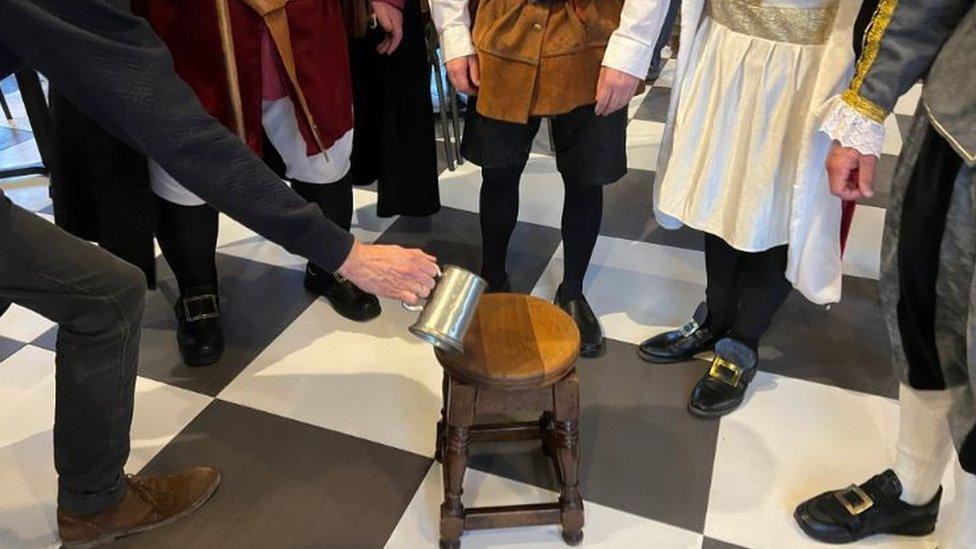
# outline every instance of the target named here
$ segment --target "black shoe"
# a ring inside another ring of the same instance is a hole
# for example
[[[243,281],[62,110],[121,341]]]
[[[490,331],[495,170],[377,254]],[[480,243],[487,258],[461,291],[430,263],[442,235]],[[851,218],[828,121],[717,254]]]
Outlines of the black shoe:
[[[174,308],[178,323],[177,341],[181,355],[185,364],[192,367],[208,366],[218,361],[224,350],[224,337],[220,322],[219,298],[212,289],[197,291],[189,291],[178,299]]]
[[[701,303],[697,308],[691,321],[680,329],[665,332],[648,339],[641,343],[638,348],[638,355],[645,361],[659,364],[680,362],[692,359],[696,354],[713,349],[721,335],[714,333],[704,326],[708,311],[705,303]]]
[[[859,486],[853,485],[846,489],[826,492],[802,503],[795,509],[794,518],[806,534],[818,541],[837,544],[854,542],[877,534],[891,534],[909,536],[926,536],[935,530],[942,492],[941,487],[929,503],[918,506],[908,504],[901,500],[902,486],[894,471],[887,470]]]
[[[490,285],[488,287],[485,291],[486,294],[499,293],[512,293],[512,288],[509,277],[506,275],[503,281],[499,284],[494,286]]]
[[[580,355],[585,358],[594,358],[600,356],[605,348],[605,342],[600,324],[584,296],[573,299],[562,299],[562,285],[557,290],[554,302],[572,317],[579,329],[581,337]]]
[[[692,391],[688,407],[690,414],[700,418],[718,418],[737,409],[744,399],[749,384],[755,376],[757,368],[757,355],[749,346],[730,338],[723,338],[715,344],[715,356],[709,370]]]
[[[377,297],[362,290],[346,279],[341,279],[332,274],[323,272],[307,266],[304,282],[306,288],[309,292],[323,296],[328,300],[339,315],[351,320],[361,322],[371,320],[380,315],[381,307]]]

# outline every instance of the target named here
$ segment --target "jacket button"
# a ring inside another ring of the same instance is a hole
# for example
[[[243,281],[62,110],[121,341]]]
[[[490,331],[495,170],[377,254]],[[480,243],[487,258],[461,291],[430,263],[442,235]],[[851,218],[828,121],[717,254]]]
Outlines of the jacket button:
[[[541,31],[543,27],[542,26],[540,23],[535,23],[532,25],[532,29],[535,31]]]

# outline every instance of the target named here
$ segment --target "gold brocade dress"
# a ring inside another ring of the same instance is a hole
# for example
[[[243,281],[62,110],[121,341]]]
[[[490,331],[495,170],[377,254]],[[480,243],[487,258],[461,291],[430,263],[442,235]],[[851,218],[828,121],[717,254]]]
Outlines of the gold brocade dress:
[[[792,195],[807,115],[814,106],[811,101],[824,49],[832,28],[837,5],[836,0],[708,0],[690,53],[688,74],[681,84],[679,103],[676,110],[673,149],[663,174],[659,209],[689,226],[719,236],[735,248],[753,253],[788,243]]]

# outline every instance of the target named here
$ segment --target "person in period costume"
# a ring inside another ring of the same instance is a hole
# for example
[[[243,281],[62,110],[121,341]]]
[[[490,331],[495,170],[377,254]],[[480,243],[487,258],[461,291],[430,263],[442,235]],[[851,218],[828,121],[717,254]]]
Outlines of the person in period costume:
[[[352,184],[348,176],[353,139],[352,93],[343,15],[336,0],[225,0],[216,3],[193,0],[137,0],[133,7],[148,20],[172,52],[177,72],[192,86],[209,112],[238,134],[256,152],[261,154],[265,135],[284,164],[285,174],[295,191],[310,202],[317,204],[331,221],[348,230],[351,225],[353,209]],[[215,255],[218,227],[218,214],[157,164],[150,161],[150,183],[158,199],[157,241],[178,282],[180,294],[174,309],[179,325],[176,337],[185,363],[193,367],[216,363],[223,351]],[[381,314],[378,300],[344,279],[309,262],[304,279],[308,291],[325,296],[340,315],[361,322]],[[373,2],[379,22],[393,27],[399,43],[399,9],[382,2]],[[391,24],[390,9],[395,13],[395,22]]]
[[[199,196],[259,234],[331,272],[337,271],[368,291],[412,302],[429,294],[437,269],[434,259],[420,251],[360,243],[287,186],[240,141],[203,109],[193,92],[174,72],[171,55],[143,18],[133,16],[120,0],[5,0],[0,3],[0,78],[26,66],[43,73],[60,93],[90,119],[138,153],[150,157]],[[91,547],[162,526],[189,515],[215,493],[221,480],[217,470],[197,466],[169,475],[126,475],[146,284],[142,271],[11,203],[0,190],[0,302],[14,302],[58,323],[54,425],[54,465],[58,474],[56,522],[63,547]]]
[[[562,226],[565,261],[564,278],[556,294],[556,302],[572,316],[581,330],[582,356],[597,356],[605,346],[599,322],[583,295],[583,280],[598,234],[602,216],[603,186],[618,181],[626,172],[626,106],[647,73],[653,50],[668,7],[663,0],[481,0],[472,30],[469,0],[433,0],[430,12],[438,29],[450,79],[458,90],[476,98],[469,101],[461,154],[482,168],[480,211],[483,245],[482,276],[488,281],[491,292],[511,289],[506,267],[507,246],[517,222],[520,178],[542,117],[550,117],[558,168],[565,185]]]
[[[925,535],[935,530],[942,498],[940,483],[952,455],[958,455],[958,467],[953,463],[955,494],[936,533],[940,549],[966,549],[976,546],[976,315],[974,267],[976,260],[976,56],[976,3],[970,0],[880,0],[866,35],[857,70],[848,90],[827,105],[823,130],[836,141],[827,164],[832,192],[848,201],[871,195],[875,169],[884,139],[883,122],[898,98],[924,77],[921,100],[892,181],[882,244],[881,298],[892,345],[892,357],[900,383],[900,426],[894,466],[862,484],[824,493],[799,505],[794,516],[806,533],[821,541],[848,542],[877,534]]]
[[[386,53],[379,51],[385,35],[382,27],[350,30],[349,48],[355,118],[350,175],[353,185],[377,184],[377,216],[384,217],[400,215],[411,216],[430,216],[440,209],[435,133],[431,92],[431,68],[428,60],[424,24],[427,0],[390,0],[402,8],[402,41],[394,51]],[[364,4],[366,0],[345,0]]]
[[[706,298],[685,327],[654,336],[639,345],[639,356],[652,364],[685,361],[703,351],[716,351],[710,367],[692,391],[688,410],[697,417],[710,418],[726,414],[739,407],[758,366],[758,347],[775,314],[794,287],[815,304],[829,304],[840,299],[843,204],[829,193],[822,167],[831,140],[816,131],[818,106],[842,89],[853,70],[851,35],[859,4],[858,0],[683,0],[680,50],[655,185],[655,213],[661,226],[672,229],[686,225],[705,233]]]

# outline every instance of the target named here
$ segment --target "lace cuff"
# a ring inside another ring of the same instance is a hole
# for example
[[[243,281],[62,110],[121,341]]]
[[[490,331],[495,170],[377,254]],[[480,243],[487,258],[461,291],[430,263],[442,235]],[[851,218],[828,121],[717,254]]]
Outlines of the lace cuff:
[[[862,154],[869,154],[879,157],[884,143],[885,131],[884,125],[862,114],[846,102],[839,95],[832,98],[825,103],[820,112],[821,123],[819,129],[844,146],[854,148]]]

